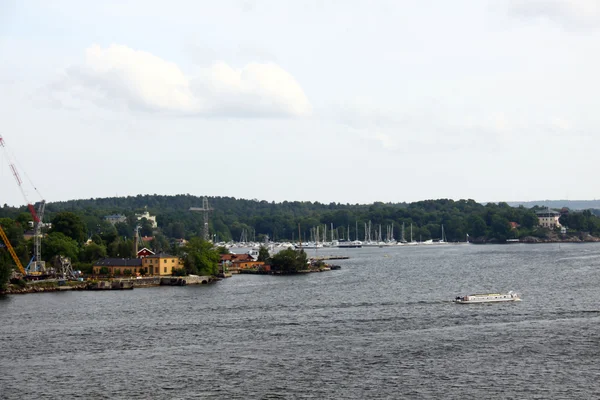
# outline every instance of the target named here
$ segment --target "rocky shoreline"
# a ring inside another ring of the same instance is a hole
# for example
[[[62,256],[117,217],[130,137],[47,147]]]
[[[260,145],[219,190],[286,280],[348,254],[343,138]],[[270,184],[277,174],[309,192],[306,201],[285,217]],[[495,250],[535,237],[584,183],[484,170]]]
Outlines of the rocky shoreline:
[[[600,242],[600,238],[594,237],[590,235],[582,238],[576,236],[564,238],[544,238],[530,237],[526,237],[520,240],[520,242],[525,243],[585,243]]]
[[[15,280],[3,291],[0,290],[0,294],[22,294],[51,292],[93,290],[130,290],[136,288],[140,288],[162,286],[179,286],[209,284],[219,280],[222,278],[207,276],[199,276],[192,275],[184,277],[149,277],[138,279],[123,279],[103,280],[79,282],[80,281],[69,281],[65,284],[58,281],[38,281],[27,282],[20,280]]]
[[[82,290],[87,290],[87,284],[82,284],[71,286],[45,285],[32,285],[22,286],[13,284],[9,284],[5,290],[0,292],[0,294],[25,294],[34,293],[57,292],[61,291]]]
[[[470,243],[477,244],[498,244],[525,243],[529,244],[548,243],[589,243],[600,242],[600,238],[584,233],[579,235],[567,236],[562,236],[553,232],[547,236],[542,238],[533,236],[528,236],[518,239],[510,239],[506,242],[493,239],[488,239],[484,237],[474,238],[470,238]]]

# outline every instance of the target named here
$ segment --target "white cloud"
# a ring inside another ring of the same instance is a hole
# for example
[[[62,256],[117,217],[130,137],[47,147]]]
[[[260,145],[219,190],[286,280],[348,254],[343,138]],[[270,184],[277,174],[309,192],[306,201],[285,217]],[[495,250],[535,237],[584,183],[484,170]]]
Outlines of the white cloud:
[[[536,114],[507,110],[487,108],[466,110],[443,103],[436,103],[434,108],[427,108],[427,104],[415,103],[412,109],[399,106],[392,107],[362,100],[350,102],[339,108],[333,119],[349,127],[348,133],[358,136],[382,150],[410,154],[426,154],[434,152],[467,151],[476,149],[491,153],[501,153],[514,148],[516,143],[521,143],[523,147],[534,146],[540,141],[552,137],[560,137],[566,133],[571,133],[574,129],[570,120],[547,113]]]
[[[305,116],[311,114],[311,106],[301,87],[291,75],[276,64],[270,63],[251,63],[240,69],[235,69],[223,62],[218,62],[209,68],[203,69],[199,77],[193,81],[194,92],[208,100],[205,109],[216,114],[220,113],[246,115],[272,115]]]
[[[512,14],[525,17],[546,18],[559,23],[572,29],[581,29],[596,28],[600,27],[600,1],[596,0],[508,0],[509,9]]]
[[[188,115],[224,115],[236,117],[272,116],[281,117],[296,117],[310,115],[311,106],[301,87],[291,74],[274,63],[249,63],[245,67],[236,69],[223,62],[218,62],[207,68],[202,69],[196,76],[188,76],[174,63],[166,61],[148,52],[134,50],[124,45],[112,45],[106,48],[95,45],[87,49],[84,64],[71,67],[66,70],[64,79],[50,88],[63,98],[92,101],[98,105],[114,107],[119,102],[132,109],[176,113]]]

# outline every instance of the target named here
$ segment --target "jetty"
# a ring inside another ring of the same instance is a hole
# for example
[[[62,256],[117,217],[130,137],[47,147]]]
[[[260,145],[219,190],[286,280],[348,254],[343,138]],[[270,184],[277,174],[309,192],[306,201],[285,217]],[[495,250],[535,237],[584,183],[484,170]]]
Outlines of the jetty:
[[[310,259],[314,261],[318,261],[337,260],[343,260],[351,258],[348,256],[344,256],[330,255],[328,256],[323,256],[311,257]]]

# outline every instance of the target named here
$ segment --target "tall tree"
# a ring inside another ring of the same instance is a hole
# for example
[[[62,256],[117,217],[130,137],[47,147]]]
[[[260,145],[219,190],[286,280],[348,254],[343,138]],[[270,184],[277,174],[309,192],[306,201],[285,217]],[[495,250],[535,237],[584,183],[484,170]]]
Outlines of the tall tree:
[[[27,212],[23,212],[18,215],[16,219],[17,224],[18,224],[25,230],[29,229],[30,224],[33,220],[33,218],[31,214]]]
[[[185,227],[183,223],[181,222],[176,222],[172,224],[171,225],[171,237],[179,239],[181,239],[185,237]]]
[[[298,272],[307,268],[307,261],[308,261],[306,253],[302,250],[295,250],[290,248],[285,250],[280,251],[272,257],[271,264],[271,268],[273,271],[277,271],[285,273],[294,273]]]
[[[112,257],[129,258],[134,256],[133,242],[132,240],[124,239],[119,237],[108,245],[107,250],[109,256]]]
[[[24,241],[23,236],[24,231],[22,226],[13,220],[9,218],[0,218],[0,226],[2,226],[10,242],[13,247],[17,247],[21,243]],[[3,245],[2,241],[0,239],[0,244]]]
[[[168,252],[171,248],[171,246],[168,240],[163,234],[157,233],[156,233],[153,238],[150,245],[156,253],[164,252]]]
[[[61,233],[74,240],[78,243],[82,243],[85,239],[86,235],[86,228],[80,216],[72,212],[65,211],[57,214],[52,220],[52,232]]]
[[[106,221],[102,221],[98,227],[98,234],[104,243],[108,246],[118,238],[118,233],[115,227],[110,223]]]
[[[469,226],[470,232],[468,232],[471,236],[476,237],[480,237],[486,234],[487,225],[485,221],[481,216],[477,215],[471,215],[469,218]]]
[[[508,220],[500,215],[494,215],[492,218],[491,231],[491,235],[495,238],[501,241],[505,241],[508,237],[511,229],[511,227]]]
[[[61,232],[51,232],[45,237],[42,249],[42,256],[46,261],[50,261],[54,256],[59,255],[65,256],[70,258],[75,262],[78,258],[79,249],[78,244],[75,240],[67,236]]]
[[[131,238],[133,235],[133,230],[127,223],[121,222],[119,222],[115,224],[115,228],[116,230],[118,235],[122,237]]]
[[[107,250],[105,246],[92,242],[85,246],[82,252],[83,253],[81,257],[82,260],[88,262],[93,262],[99,259],[106,257],[107,253]]]
[[[218,263],[220,259],[220,256],[217,251],[210,242],[205,241],[197,237],[192,237],[183,248],[184,256],[184,264],[187,274],[212,275],[216,275],[218,272]]]
[[[258,256],[257,261],[265,262],[269,260],[270,256],[269,251],[267,247],[261,245],[259,249],[259,252]]]
[[[140,222],[141,229],[140,230],[140,234],[143,236],[152,236],[153,232],[153,226],[152,221],[149,220],[145,218],[142,218]]]

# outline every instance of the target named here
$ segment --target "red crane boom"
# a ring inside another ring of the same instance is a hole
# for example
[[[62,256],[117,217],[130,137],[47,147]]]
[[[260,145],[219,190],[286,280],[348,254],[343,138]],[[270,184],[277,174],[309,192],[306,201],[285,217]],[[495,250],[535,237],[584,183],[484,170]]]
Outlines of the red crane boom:
[[[9,154],[3,137],[0,134],[0,147],[2,147],[6,155],[11,170],[25,201],[34,221],[34,254],[32,260],[28,266],[27,271],[32,266],[35,272],[39,268],[44,271],[45,267],[45,263],[41,259],[41,235],[42,222],[45,206],[45,201],[42,199],[40,203],[39,212],[37,212],[33,204],[28,199],[23,186],[23,182],[14,163],[13,163]],[[34,185],[34,189],[39,193]]]

